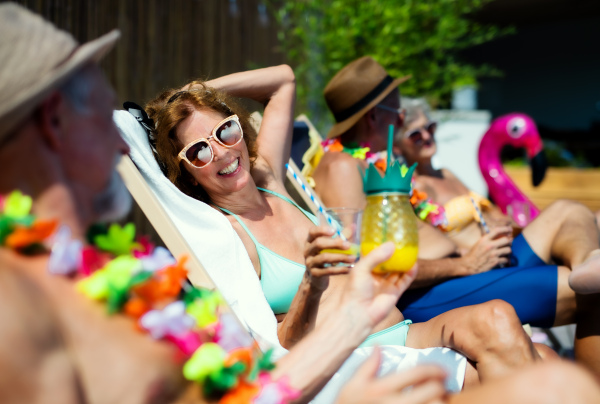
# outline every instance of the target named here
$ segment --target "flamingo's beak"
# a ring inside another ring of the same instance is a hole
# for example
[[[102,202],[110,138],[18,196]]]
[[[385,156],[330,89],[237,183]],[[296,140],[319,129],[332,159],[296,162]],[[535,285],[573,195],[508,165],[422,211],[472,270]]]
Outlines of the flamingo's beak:
[[[529,161],[532,171],[532,183],[534,187],[539,185],[544,179],[547,167],[547,162],[545,154],[543,150],[541,150]]]

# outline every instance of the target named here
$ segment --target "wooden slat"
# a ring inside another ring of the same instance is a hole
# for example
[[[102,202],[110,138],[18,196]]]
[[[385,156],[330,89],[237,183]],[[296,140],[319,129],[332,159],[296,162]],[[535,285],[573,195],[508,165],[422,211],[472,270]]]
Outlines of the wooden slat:
[[[121,29],[122,35],[115,49],[103,60],[102,65],[111,83],[115,86],[120,102],[131,100],[143,105],[163,89],[177,87],[194,78],[214,78],[226,74],[253,68],[281,64],[285,59],[284,54],[277,51],[277,26],[273,16],[269,16],[269,22],[266,26],[260,23],[257,8],[265,0],[236,0],[238,5],[238,16],[230,14],[230,2],[224,0],[13,0],[40,14],[60,28],[68,31],[80,42],[87,42],[115,28]]]
[[[569,199],[577,201],[585,205],[593,211],[600,210],[600,170],[594,169],[558,168],[549,167],[543,182],[537,187],[533,187],[531,183],[531,169],[528,167],[519,168],[509,167],[504,167],[507,173],[517,185],[534,203],[538,208],[543,209],[557,199]]]
[[[215,285],[198,259],[166,213],[145,181],[135,165],[128,156],[123,156],[118,166],[118,170],[126,185],[132,195],[164,242],[167,247],[175,257],[188,256],[189,258],[187,265],[190,281],[196,286],[214,289]]]

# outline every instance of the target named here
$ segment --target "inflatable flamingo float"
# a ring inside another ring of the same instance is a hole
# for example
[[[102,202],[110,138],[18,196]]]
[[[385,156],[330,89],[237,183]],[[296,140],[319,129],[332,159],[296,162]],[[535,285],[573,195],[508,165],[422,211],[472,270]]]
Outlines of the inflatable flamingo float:
[[[532,170],[532,181],[534,186],[539,185],[543,180],[547,166],[545,156],[543,152],[543,144],[534,121],[529,116],[519,113],[512,113],[499,117],[493,121],[481,141],[478,154],[479,164],[482,174],[488,186],[490,197],[505,214],[509,213],[519,226],[524,227],[539,214],[539,210],[534,205],[518,188],[505,172],[501,163],[500,156],[503,147],[507,145],[517,148],[525,148]],[[521,209],[509,209],[509,206],[530,206],[529,216]]]

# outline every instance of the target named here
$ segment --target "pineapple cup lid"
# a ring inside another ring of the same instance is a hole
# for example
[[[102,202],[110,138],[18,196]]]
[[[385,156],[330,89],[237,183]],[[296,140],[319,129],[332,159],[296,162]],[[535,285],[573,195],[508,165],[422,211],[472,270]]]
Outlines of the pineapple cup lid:
[[[376,167],[371,162],[367,169],[363,181],[363,187],[365,194],[369,195],[384,192],[399,192],[409,194],[411,189],[411,182],[414,171],[418,163],[414,163],[410,168],[403,164],[398,163],[398,161],[394,161],[386,170],[385,176],[382,177]]]

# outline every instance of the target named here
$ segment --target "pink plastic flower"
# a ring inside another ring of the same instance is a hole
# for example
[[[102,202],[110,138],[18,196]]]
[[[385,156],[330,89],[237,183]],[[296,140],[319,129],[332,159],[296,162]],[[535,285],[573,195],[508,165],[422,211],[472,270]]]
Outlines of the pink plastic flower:
[[[142,258],[153,254],[155,246],[150,240],[149,236],[140,236],[137,241],[138,245],[133,250],[133,255],[137,258]]]
[[[183,354],[187,356],[191,356],[203,343],[199,335],[195,332],[189,330],[184,333],[176,335],[168,335],[164,338],[173,343],[180,349]]]
[[[259,376],[258,381],[261,386],[261,390],[257,397],[254,397],[253,404],[285,404],[290,402],[300,396],[300,392],[290,387],[287,378],[283,377],[275,381],[272,380],[270,374],[263,371]]]

